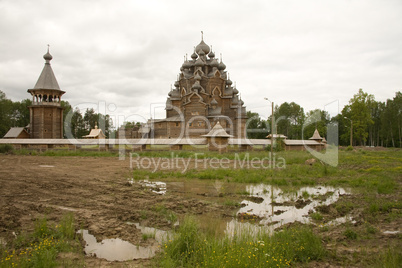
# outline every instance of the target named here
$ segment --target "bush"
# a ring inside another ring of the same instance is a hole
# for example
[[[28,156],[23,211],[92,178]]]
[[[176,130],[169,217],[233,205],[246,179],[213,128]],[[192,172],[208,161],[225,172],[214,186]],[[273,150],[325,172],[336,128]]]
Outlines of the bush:
[[[157,266],[168,267],[193,267],[197,266],[204,267],[278,267],[293,266],[297,263],[306,263],[312,260],[320,260],[326,253],[320,238],[308,227],[300,227],[286,228],[279,232],[273,234],[267,229],[262,228],[258,231],[254,228],[250,226],[249,228],[242,225],[235,227],[235,236],[228,235],[220,239],[214,235],[207,235],[199,229],[197,222],[191,217],[186,217],[178,233],[173,240],[169,240],[164,246],[164,250],[157,259],[159,262]]]
[[[8,153],[13,151],[13,146],[10,144],[3,144],[1,145],[0,146],[0,153]]]

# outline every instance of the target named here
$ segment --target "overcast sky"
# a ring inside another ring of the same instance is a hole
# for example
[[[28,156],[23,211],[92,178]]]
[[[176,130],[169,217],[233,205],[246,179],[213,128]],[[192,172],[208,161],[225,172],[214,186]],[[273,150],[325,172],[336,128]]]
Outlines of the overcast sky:
[[[247,109],[266,117],[270,114],[270,103],[264,100],[265,96],[277,104],[294,101],[307,111],[318,108],[323,110],[327,104],[332,103],[341,110],[359,89],[374,95],[376,100],[384,101],[395,96],[395,92],[402,90],[402,1],[394,0],[280,1],[237,1],[181,1],[177,0],[161,1],[146,0],[136,1],[110,1],[74,0],[64,1],[0,0],[0,88],[13,102],[31,97],[26,90],[34,86],[44,65],[43,57],[49,43],[52,56],[52,67],[60,86],[67,93],[62,97],[73,106],[82,108],[101,105],[99,112],[110,114],[120,121],[126,120],[143,121],[150,117],[150,110],[157,110],[153,117],[164,118],[163,106],[171,85],[176,79],[185,54],[191,55],[193,49],[201,40],[200,30],[204,32],[204,41],[211,46],[217,56],[222,55],[231,79],[235,82]]]

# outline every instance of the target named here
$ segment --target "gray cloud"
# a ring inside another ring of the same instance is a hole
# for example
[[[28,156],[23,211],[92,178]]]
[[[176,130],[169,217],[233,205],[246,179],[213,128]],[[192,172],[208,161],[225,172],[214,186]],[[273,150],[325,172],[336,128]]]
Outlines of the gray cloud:
[[[394,96],[395,91],[402,89],[402,58],[400,51],[402,44],[402,5],[400,1],[365,1],[361,0],[325,1],[204,1],[197,5],[184,1],[52,1],[2,0],[0,4],[0,48],[0,87],[13,101],[29,98],[25,90],[34,86],[44,64],[42,56],[46,51],[46,44],[51,43],[50,51],[53,56],[52,66],[60,85],[66,92],[63,98],[75,106],[89,102],[96,103],[101,102],[112,103],[118,106],[115,115],[149,118],[151,103],[164,103],[171,85],[175,80],[186,53],[191,54],[194,46],[200,42],[200,30],[205,32],[204,39],[212,47],[218,57],[221,52],[232,80],[236,82],[248,109],[258,112],[265,116],[269,115],[269,104],[262,99],[265,95],[277,103],[295,101],[307,110],[323,107],[334,100],[339,100],[341,107],[361,88],[383,101]],[[163,116],[163,109],[156,115]]]

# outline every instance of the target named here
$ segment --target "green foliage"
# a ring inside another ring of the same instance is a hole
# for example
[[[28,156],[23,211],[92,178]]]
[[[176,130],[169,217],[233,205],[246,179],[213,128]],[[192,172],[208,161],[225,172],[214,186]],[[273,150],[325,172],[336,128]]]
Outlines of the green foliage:
[[[381,252],[378,256],[376,256],[375,262],[375,266],[373,267],[390,268],[399,268],[402,262],[402,252],[400,248],[400,247],[393,245],[391,246]]]
[[[0,147],[0,153],[9,153],[13,151],[13,146],[10,144],[1,144]]]
[[[262,139],[266,138],[267,135],[270,130],[270,126],[267,121],[265,121],[260,118],[258,113],[254,113],[248,110],[247,115],[248,119],[246,123],[247,135],[248,139]]]
[[[242,267],[246,266],[255,267],[283,267],[300,263],[306,263],[312,260],[320,260],[326,253],[321,241],[320,237],[314,234],[311,229],[304,227],[287,228],[272,235],[269,231],[262,231],[256,234],[252,228],[248,229],[241,229],[238,234],[233,237],[226,236],[221,238],[203,233],[199,228],[197,223],[193,217],[186,217],[183,222],[178,232],[172,240],[166,241],[163,247],[164,251],[160,253],[158,260],[158,265],[164,267]]]
[[[14,243],[4,250],[0,250],[0,268],[13,267],[59,267],[63,264],[61,260],[57,258],[60,252],[80,252],[81,246],[76,237],[73,214],[67,214],[62,219],[58,225],[50,225],[46,218],[36,219],[34,230],[32,234],[22,234],[17,237]],[[75,260],[73,265],[80,266],[84,265],[82,260]]]
[[[289,103],[285,102],[278,107],[276,105],[274,113],[276,127],[277,129],[275,133],[282,134],[286,136],[290,139],[302,139],[302,128],[305,118],[304,109],[299,105],[293,102]]]
[[[30,118],[28,106],[30,106],[32,102],[28,99],[23,100],[20,102],[14,102],[9,99],[7,99],[5,93],[0,90],[0,138],[2,138],[8,131],[11,127],[26,127],[29,123]]]
[[[349,228],[348,228],[343,232],[345,233],[343,233],[345,237],[352,240],[356,240],[358,235],[357,234],[356,232]]]
[[[320,214],[322,213],[316,212],[311,214],[310,215],[312,219],[317,221],[321,221],[323,220],[323,216]]]

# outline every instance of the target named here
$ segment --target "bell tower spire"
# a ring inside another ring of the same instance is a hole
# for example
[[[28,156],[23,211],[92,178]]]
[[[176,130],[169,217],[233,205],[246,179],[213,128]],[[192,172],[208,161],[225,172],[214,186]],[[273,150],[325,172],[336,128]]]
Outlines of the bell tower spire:
[[[30,112],[30,132],[31,138],[52,139],[59,139],[63,138],[63,109],[61,106],[61,96],[66,92],[61,90],[58,83],[51,66],[50,62],[53,58],[49,51],[50,45],[47,45],[47,52],[43,57],[45,60],[45,65],[33,89],[28,89],[28,91],[32,96],[32,105],[29,106]]]

